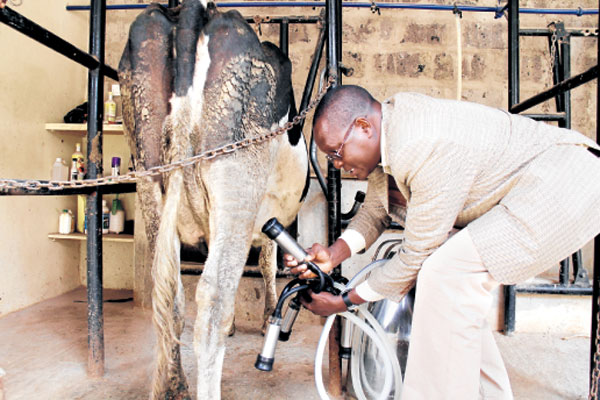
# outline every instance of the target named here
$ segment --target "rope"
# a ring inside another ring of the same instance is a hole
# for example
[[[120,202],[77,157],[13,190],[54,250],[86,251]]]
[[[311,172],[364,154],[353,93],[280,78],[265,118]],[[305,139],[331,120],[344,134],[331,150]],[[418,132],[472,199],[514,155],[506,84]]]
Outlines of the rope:
[[[47,189],[50,191],[55,191],[67,188],[73,188],[92,187],[108,185],[119,183],[131,183],[141,178],[155,176],[197,164],[203,161],[207,161],[228,154],[230,154],[240,149],[265,142],[285,133],[304,120],[309,112],[316,107],[335,80],[334,76],[330,76],[326,84],[319,92],[316,98],[303,110],[290,121],[278,128],[263,135],[247,138],[212,149],[203,152],[194,156],[167,164],[153,167],[143,171],[133,171],[123,175],[104,177],[95,179],[71,181],[50,181],[30,180],[20,181],[12,179],[0,179],[0,191],[11,189],[22,188],[36,191],[42,189]]]

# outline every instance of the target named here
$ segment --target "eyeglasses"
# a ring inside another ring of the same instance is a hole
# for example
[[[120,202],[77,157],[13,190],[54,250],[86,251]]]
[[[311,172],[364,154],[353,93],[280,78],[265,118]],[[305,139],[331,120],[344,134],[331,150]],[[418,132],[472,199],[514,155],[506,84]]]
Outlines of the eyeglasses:
[[[326,154],[326,158],[332,163],[336,160],[341,160],[342,156],[341,152],[345,144],[349,139],[350,138],[353,131],[355,121],[354,119],[346,132],[344,136],[341,144],[339,148],[332,154]]]

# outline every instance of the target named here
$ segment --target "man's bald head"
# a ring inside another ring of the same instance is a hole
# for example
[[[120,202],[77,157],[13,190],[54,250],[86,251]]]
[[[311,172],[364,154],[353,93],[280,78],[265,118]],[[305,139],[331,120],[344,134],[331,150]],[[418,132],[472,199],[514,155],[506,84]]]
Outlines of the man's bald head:
[[[347,85],[331,89],[323,98],[316,109],[313,124],[314,139],[319,149],[327,155],[335,168],[345,170],[359,179],[365,179],[376,167],[380,159],[380,136],[382,115],[381,106],[366,90],[358,86]]]
[[[377,101],[372,97],[368,91],[361,87],[353,85],[342,85],[329,90],[320,102],[315,111],[313,122],[313,127],[318,123],[321,118],[327,118],[327,126],[346,126],[359,117],[365,117],[371,113],[374,105]]]

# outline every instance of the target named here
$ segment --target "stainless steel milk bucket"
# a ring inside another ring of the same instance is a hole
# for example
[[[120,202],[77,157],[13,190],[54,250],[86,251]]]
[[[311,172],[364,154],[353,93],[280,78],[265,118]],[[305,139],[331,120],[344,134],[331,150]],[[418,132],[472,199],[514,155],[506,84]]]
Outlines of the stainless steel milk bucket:
[[[386,338],[391,346],[397,353],[403,379],[407,359],[415,293],[414,287],[400,303],[385,299],[369,304],[369,310],[385,331]],[[353,338],[352,351],[352,356],[358,359],[353,361],[358,363],[358,376],[354,376],[349,362],[347,392],[356,398],[352,381],[359,378],[362,389],[368,400],[375,399],[384,385],[385,365],[379,350],[368,336],[354,326],[354,335],[359,335]],[[394,399],[394,391],[392,390],[387,399]]]

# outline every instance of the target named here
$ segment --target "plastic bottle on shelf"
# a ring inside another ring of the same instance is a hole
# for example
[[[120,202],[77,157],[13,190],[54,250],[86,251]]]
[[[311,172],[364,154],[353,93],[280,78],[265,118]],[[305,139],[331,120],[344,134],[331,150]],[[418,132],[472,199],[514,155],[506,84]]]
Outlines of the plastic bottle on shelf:
[[[124,230],[125,216],[125,212],[123,208],[121,200],[118,199],[118,193],[113,201],[109,219],[109,232],[118,234],[123,232]]]
[[[113,94],[114,93],[110,92],[108,94],[108,98],[104,104],[105,122],[109,124],[115,124],[116,122],[116,104],[113,98]]]
[[[71,211],[67,209],[63,209],[59,217],[59,233],[62,234],[69,234],[73,232],[73,228],[74,226],[73,221],[73,217]]]
[[[51,181],[69,181],[69,169],[67,165],[63,162],[62,158],[56,158],[52,168]]]
[[[77,142],[75,151],[72,155],[71,170],[70,176],[70,180],[83,180],[85,176],[85,165],[84,156],[81,150],[81,144]]]
[[[102,233],[106,235],[109,231],[109,225],[110,211],[108,208],[106,200],[102,200]]]
[[[113,99],[116,105],[115,114],[115,119],[116,123],[122,123],[123,119],[122,112],[122,99],[120,91],[120,85],[118,84],[113,84],[112,87],[112,91]]]

